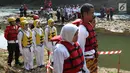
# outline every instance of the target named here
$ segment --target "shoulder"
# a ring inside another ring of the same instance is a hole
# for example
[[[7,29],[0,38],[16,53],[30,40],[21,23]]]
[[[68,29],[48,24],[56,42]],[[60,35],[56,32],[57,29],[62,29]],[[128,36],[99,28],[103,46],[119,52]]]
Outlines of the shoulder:
[[[84,25],[79,25],[79,30],[84,31],[82,32],[87,31]]]
[[[53,51],[63,53],[68,52],[66,47],[65,46],[61,44],[57,44],[55,48],[57,48]]]
[[[50,27],[47,25],[46,24],[45,29],[48,29]]]
[[[20,29],[18,35],[23,35],[25,33],[21,30]]]
[[[8,25],[7,24],[6,28],[10,28],[12,26]]]
[[[32,30],[29,28],[28,27],[28,32],[32,33]]]
[[[79,35],[81,35],[88,36],[89,34],[89,33],[85,27],[84,25],[79,25]]]
[[[39,30],[43,31],[42,27],[41,29],[40,27]]]
[[[34,29],[32,29],[32,33],[35,34],[36,32],[36,30]]]
[[[53,29],[56,29],[55,25],[54,27],[53,25]]]

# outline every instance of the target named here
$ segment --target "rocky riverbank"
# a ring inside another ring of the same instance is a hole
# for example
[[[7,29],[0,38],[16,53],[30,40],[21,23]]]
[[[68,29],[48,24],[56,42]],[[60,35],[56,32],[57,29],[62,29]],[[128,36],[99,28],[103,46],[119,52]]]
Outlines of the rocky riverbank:
[[[17,66],[15,66],[11,68],[8,67],[6,62],[7,60],[7,50],[1,49],[0,50],[0,73],[7,73],[5,72],[10,73],[23,73],[23,66],[22,68]],[[117,69],[115,68],[111,68],[99,67],[98,69],[98,73],[117,73]],[[24,72],[27,73],[46,73],[46,68],[45,67],[41,69],[36,68],[31,72]],[[130,73],[130,71],[120,70],[120,73]],[[47,62],[48,58],[47,60],[47,54],[46,56],[47,53],[45,53],[45,59],[46,57],[45,61]],[[20,59],[22,60],[22,56]],[[46,52],[46,50],[44,51]]]

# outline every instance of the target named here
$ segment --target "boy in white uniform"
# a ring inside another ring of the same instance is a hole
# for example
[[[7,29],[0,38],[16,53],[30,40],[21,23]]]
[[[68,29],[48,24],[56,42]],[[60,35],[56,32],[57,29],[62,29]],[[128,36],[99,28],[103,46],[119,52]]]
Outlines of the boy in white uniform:
[[[40,19],[39,21],[38,19],[34,21],[34,28],[32,32],[33,34],[33,39],[34,47],[34,51],[36,56],[36,60],[37,66],[41,68],[42,67],[44,67],[44,32],[40,26]]]
[[[48,24],[45,29],[45,44],[47,48],[48,52],[48,57],[52,51],[53,53],[53,47],[54,43],[52,41],[51,43],[51,38],[57,35],[57,30],[55,26],[54,25],[54,21],[51,17],[48,21]],[[52,59],[51,60],[52,62]]]
[[[28,71],[33,69],[33,53],[32,40],[32,33],[30,29],[29,30],[28,26],[29,28],[28,21],[24,20],[20,23],[21,25],[21,29],[20,29],[17,37],[18,39],[19,49],[20,47],[20,53],[22,54],[24,61],[24,66],[25,70],[27,70]]]

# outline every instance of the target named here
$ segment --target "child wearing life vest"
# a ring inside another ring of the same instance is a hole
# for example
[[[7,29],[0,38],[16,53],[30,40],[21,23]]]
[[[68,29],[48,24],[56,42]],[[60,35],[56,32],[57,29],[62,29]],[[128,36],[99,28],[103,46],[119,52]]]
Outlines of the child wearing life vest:
[[[24,20],[23,21],[22,20],[20,24],[21,26],[21,31],[20,29],[18,34],[17,38],[18,36],[18,40],[20,51],[21,55],[22,54],[24,61],[24,66],[25,70],[29,71],[33,69],[33,52],[32,39],[32,32],[29,28],[28,29],[29,25],[28,21]]]
[[[45,29],[45,40],[46,46],[48,50],[48,57],[49,55],[53,50],[53,46],[54,44],[55,43],[51,42],[51,38],[57,35],[57,30],[55,26],[54,25],[54,21],[51,17],[48,21],[48,24]]]
[[[36,62],[38,67],[40,67],[40,68],[44,66],[44,32],[40,26],[40,19],[39,21],[38,19],[34,21],[34,28],[32,34],[33,32],[33,40],[34,46],[34,50],[36,57]]]
[[[21,22],[25,20],[27,20],[27,18],[25,17],[20,17],[19,28],[19,32],[21,29],[20,21]]]
[[[86,72],[82,69],[83,67],[84,61],[84,57],[82,51],[82,50],[77,42],[78,36],[78,27],[72,24],[65,24],[67,25],[63,26],[60,34],[61,37],[59,43],[56,44],[54,52],[54,73],[79,73],[77,72],[82,73],[82,72],[84,73],[88,73],[90,72]]]

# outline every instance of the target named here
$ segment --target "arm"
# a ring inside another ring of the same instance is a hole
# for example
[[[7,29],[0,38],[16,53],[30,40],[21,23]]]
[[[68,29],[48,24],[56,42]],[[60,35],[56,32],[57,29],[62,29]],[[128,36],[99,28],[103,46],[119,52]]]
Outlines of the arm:
[[[78,38],[78,42],[80,46],[82,49],[82,50],[84,54],[85,47],[86,39],[89,35],[88,31],[86,29],[83,25],[80,25],[79,28]]]
[[[18,40],[19,47],[21,55],[23,53],[22,50],[23,52],[22,44],[23,32],[20,31],[17,36]]]
[[[48,33],[49,31],[47,27],[45,30],[45,42],[48,43]]]
[[[56,50],[55,52],[54,50],[54,73],[63,73],[63,69],[64,59],[62,53]]]
[[[55,26],[54,29],[56,32],[56,37],[57,35],[57,30]]]
[[[34,49],[36,49],[36,33],[34,29],[32,32],[32,37],[33,41]]]
[[[55,47],[57,48],[54,50],[54,58],[53,56],[54,60],[54,73],[63,73],[63,67],[65,58],[66,59],[70,56],[67,50],[64,46],[57,44],[59,45]]]
[[[4,32],[4,36],[6,40],[8,40],[8,36],[9,30],[8,26],[7,26]]]

